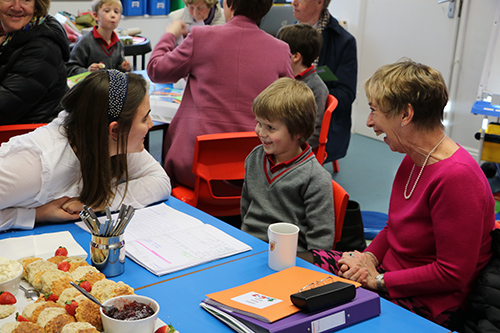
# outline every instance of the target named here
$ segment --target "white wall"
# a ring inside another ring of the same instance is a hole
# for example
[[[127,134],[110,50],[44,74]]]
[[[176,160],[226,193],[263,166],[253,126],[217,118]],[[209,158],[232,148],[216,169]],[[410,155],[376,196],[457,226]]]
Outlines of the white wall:
[[[463,52],[455,57],[455,62],[458,66],[458,85],[449,89],[456,89],[456,98],[452,107],[452,118],[448,128],[451,137],[470,152],[473,156],[477,156],[478,150],[478,141],[472,136],[480,129],[482,116],[476,116],[470,113],[473,104],[476,98],[476,93],[478,88],[491,29],[498,0],[484,0],[479,1],[469,0],[468,13],[462,12],[461,24],[465,25],[465,34],[463,34]],[[366,0],[332,0],[329,9],[334,16],[341,20],[347,20],[349,32],[356,37],[358,48],[358,60],[362,58],[365,41],[376,45],[377,40],[364,41],[363,31],[371,29],[365,23],[365,14]],[[366,120],[361,110],[366,109],[366,105],[360,105],[358,98],[353,105],[353,123],[363,127]],[[358,96],[365,93],[361,84],[368,77],[358,77]],[[394,40],[394,43],[412,43],[402,35],[400,40]],[[391,24],[391,21],[378,20],[376,24]],[[424,16],[421,24],[433,24]],[[358,65],[360,69],[368,65],[359,61]],[[379,52],[391,52],[391,49],[380,49]]]

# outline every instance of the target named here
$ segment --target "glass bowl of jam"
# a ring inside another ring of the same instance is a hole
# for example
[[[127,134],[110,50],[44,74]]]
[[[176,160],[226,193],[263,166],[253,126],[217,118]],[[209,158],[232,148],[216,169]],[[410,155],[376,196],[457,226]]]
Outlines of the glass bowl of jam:
[[[103,326],[106,333],[135,333],[139,332],[144,333],[153,333],[160,308],[157,302],[151,298],[139,295],[125,295],[112,298],[102,303],[105,305],[114,305],[117,310],[105,314],[102,309],[100,309]]]

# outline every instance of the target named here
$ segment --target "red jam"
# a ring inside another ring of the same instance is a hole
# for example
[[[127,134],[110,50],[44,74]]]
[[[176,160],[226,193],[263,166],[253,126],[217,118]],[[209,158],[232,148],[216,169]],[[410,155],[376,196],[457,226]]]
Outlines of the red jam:
[[[154,310],[150,306],[140,302],[132,301],[132,302],[125,304],[123,308],[119,310],[115,308],[117,310],[107,312],[106,315],[112,318],[120,320],[129,321],[138,320],[146,318],[151,316],[154,314]]]

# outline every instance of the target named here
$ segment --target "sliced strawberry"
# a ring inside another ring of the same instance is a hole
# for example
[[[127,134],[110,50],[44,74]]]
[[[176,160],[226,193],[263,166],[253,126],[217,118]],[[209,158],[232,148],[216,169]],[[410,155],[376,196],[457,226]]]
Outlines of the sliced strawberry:
[[[52,301],[57,302],[58,298],[58,296],[57,296],[52,293],[45,293],[47,294],[43,294],[44,299],[47,301]]]
[[[69,315],[74,316],[75,316],[76,310],[77,306],[78,308],[78,303],[74,300],[66,302],[65,307],[66,310]]]
[[[155,332],[156,333],[163,333],[176,332],[175,328],[170,324],[169,325],[165,325],[158,328]]]
[[[9,292],[1,292],[0,290],[0,304],[4,304],[2,305],[9,304],[15,304],[17,301],[14,295]]]
[[[58,264],[58,269],[62,271],[66,272],[68,271],[70,267],[70,263],[66,261],[62,261],[62,262]]]
[[[20,322],[25,321],[25,322],[29,322],[29,320],[25,318],[17,312],[16,313],[16,321]]]
[[[80,286],[86,290],[87,292],[91,292],[92,286],[87,280],[80,280],[82,281],[78,281],[79,286]]]

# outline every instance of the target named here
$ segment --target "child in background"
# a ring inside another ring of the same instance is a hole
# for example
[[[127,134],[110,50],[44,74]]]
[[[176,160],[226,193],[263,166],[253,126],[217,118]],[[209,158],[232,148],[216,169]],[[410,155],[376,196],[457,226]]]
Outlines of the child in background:
[[[335,222],[332,183],[331,175],[318,162],[310,146],[305,142],[313,132],[316,113],[316,106],[313,93],[304,83],[290,78],[279,78],[255,98],[252,107],[257,123],[255,130],[262,142],[247,157],[245,163],[245,176],[241,199],[242,230],[264,241],[268,242],[267,231],[269,225],[276,222],[288,222],[297,225],[300,229],[298,243],[298,253],[313,249],[333,249]]]
[[[291,60],[291,66],[296,80],[303,81],[313,91],[317,107],[315,129],[312,135],[307,141],[314,151],[319,145],[319,137],[323,118],[326,107],[326,103],[329,92],[327,87],[323,80],[319,77],[313,64],[314,60],[319,56],[322,46],[322,37],[320,32],[310,25],[298,23],[293,25],[284,26],[277,34],[277,38],[282,40],[288,44],[292,55]]]
[[[118,0],[93,0],[92,5],[93,16],[98,25],[94,26],[92,31],[83,36],[77,41],[72,50],[70,56],[70,60],[66,63],[68,77],[88,71],[96,71],[100,69],[117,69],[123,71],[129,71],[133,68],[131,64],[124,56],[124,47],[114,31],[118,26],[121,19],[122,9],[122,3]]]

